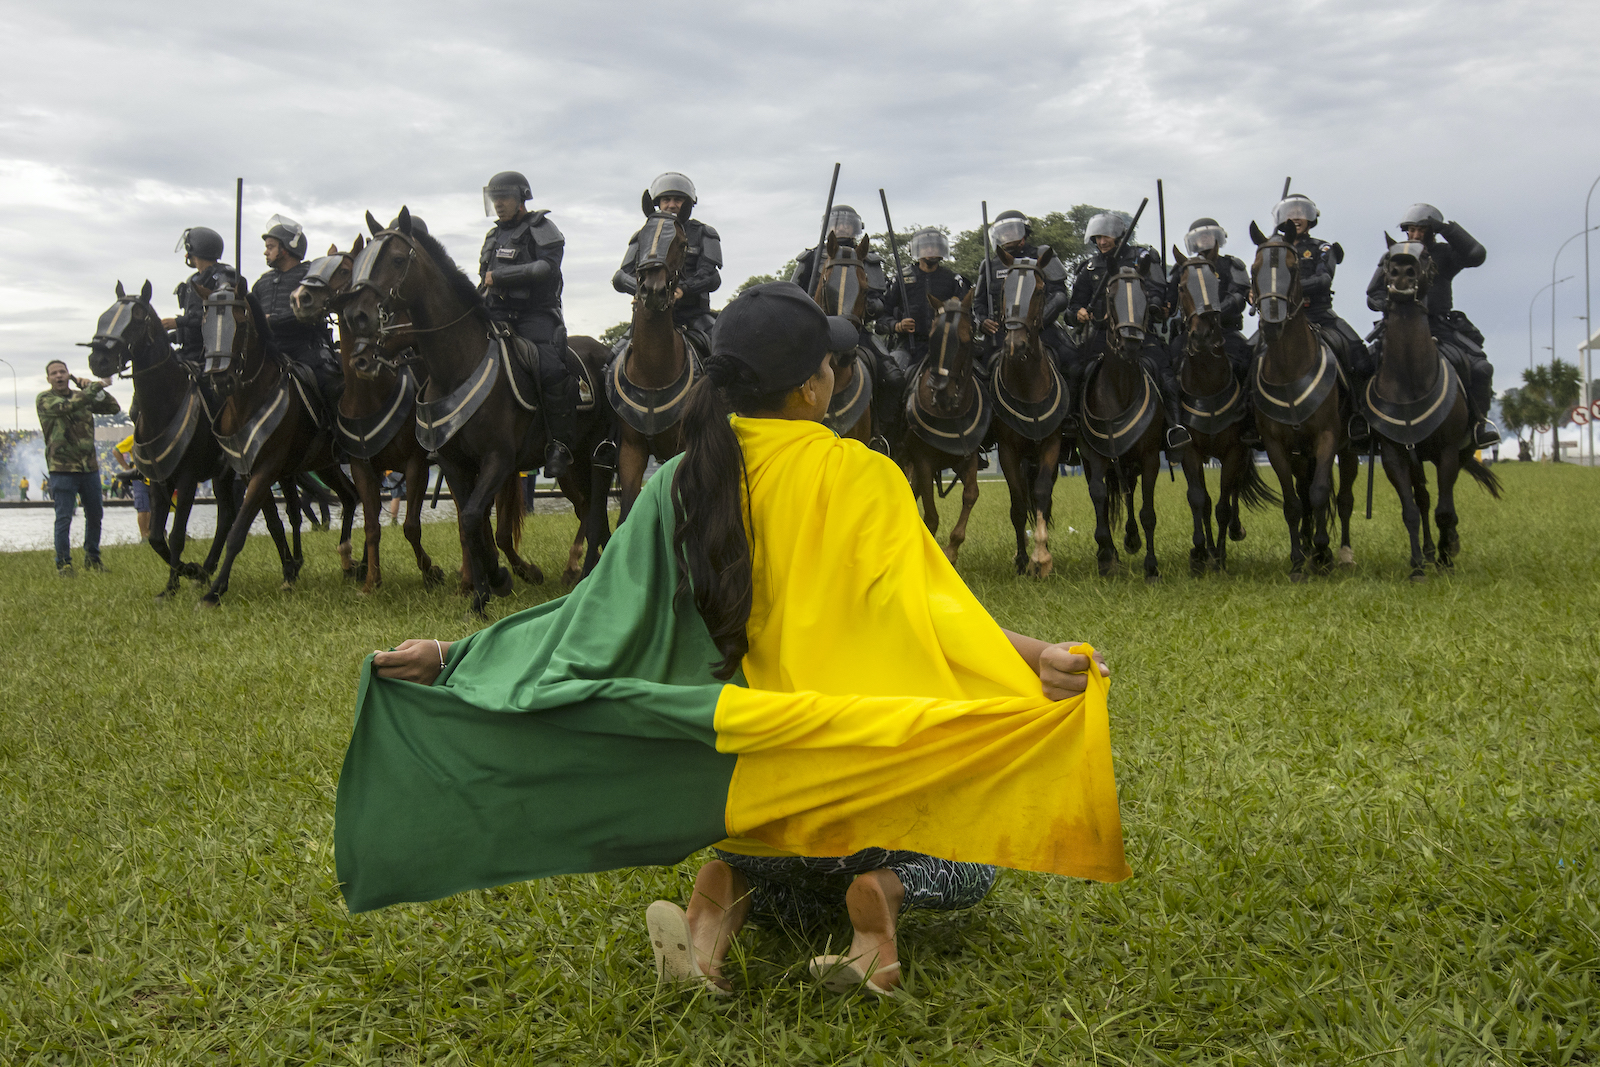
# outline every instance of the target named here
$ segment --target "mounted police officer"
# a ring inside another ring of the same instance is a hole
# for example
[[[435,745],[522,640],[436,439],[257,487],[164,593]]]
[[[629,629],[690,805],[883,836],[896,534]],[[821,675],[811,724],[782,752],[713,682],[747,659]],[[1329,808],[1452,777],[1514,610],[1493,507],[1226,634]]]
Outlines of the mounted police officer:
[[[1103,302],[1106,280],[1126,267],[1137,271],[1147,304],[1144,342],[1137,358],[1156,384],[1167,416],[1166,449],[1175,450],[1190,444],[1191,438],[1181,419],[1181,392],[1172,367],[1169,352],[1161,345],[1149,325],[1165,314],[1168,302],[1166,285],[1161,276],[1159,257],[1150,248],[1124,240],[1119,251],[1116,244],[1127,233],[1128,221],[1116,212],[1103,212],[1091,217],[1085,229],[1085,239],[1096,247],[1080,269],[1071,292],[1067,311],[1076,323],[1092,327],[1084,353],[1087,358],[1099,357],[1106,352],[1107,322],[1103,305],[1095,306],[1098,298]],[[1081,384],[1075,395],[1082,397]]]
[[[1292,194],[1275,206],[1273,214],[1275,228],[1282,229],[1292,222],[1293,232],[1290,241],[1300,260],[1299,279],[1307,316],[1334,351],[1354,390],[1361,390],[1374,372],[1370,353],[1359,336],[1332,308],[1334,274],[1344,255],[1343,247],[1311,236],[1309,231],[1318,224],[1320,213],[1314,202],[1303,194]],[[1365,441],[1368,434],[1366,420],[1358,414],[1351,418],[1349,430],[1352,440]]]
[[[271,329],[274,343],[286,357],[310,370],[326,408],[326,418],[332,418],[344,388],[341,366],[332,349],[325,325],[301,323],[294,315],[289,298],[303,280],[309,267],[305,262],[308,239],[299,223],[274,213],[263,236],[265,262],[270,269],[258,279],[252,288],[252,294],[260,305]]]
[[[1425,300],[1431,331],[1441,354],[1450,359],[1465,382],[1474,425],[1473,434],[1475,448],[1489,448],[1501,442],[1500,434],[1487,417],[1493,394],[1492,386],[1493,368],[1482,348],[1483,336],[1466,315],[1453,307],[1452,279],[1463,270],[1484,264],[1487,250],[1458,223],[1446,221],[1438,207],[1420,202],[1408,208],[1399,223],[1410,241],[1423,244],[1435,266],[1435,274]],[[1388,291],[1381,262],[1367,288],[1367,306],[1380,314],[1386,311]],[[1369,344],[1374,368],[1380,363],[1383,338],[1381,321]]]
[[[568,364],[567,337],[561,306],[564,237],[545,210],[528,211],[525,204],[532,196],[531,186],[520,172],[508,171],[495,174],[483,189],[485,210],[497,223],[487,234],[480,256],[480,272],[488,316],[532,344],[537,351],[541,411],[548,441],[543,467],[545,475],[555,478],[568,474],[572,461],[572,445],[576,437],[576,378]]]
[[[878,321],[879,332],[895,336],[903,343],[913,366],[926,354],[930,330],[936,313],[929,301],[929,297],[942,301],[963,297],[970,287],[966,280],[942,264],[949,255],[949,243],[943,232],[933,226],[913,233],[906,250],[910,261],[902,266],[905,297],[910,307],[901,307],[901,287],[891,284],[885,297],[884,315]]]
[[[1214,218],[1202,217],[1192,223],[1185,235],[1184,244],[1189,256],[1202,258],[1210,264],[1218,280],[1220,321],[1224,350],[1237,380],[1248,388],[1253,351],[1243,332],[1244,314],[1250,293],[1250,276],[1248,266],[1236,256],[1222,254],[1228,234]],[[1181,316],[1181,306],[1176,296],[1182,268],[1175,263],[1169,275],[1169,291],[1172,295],[1172,314]],[[1252,418],[1246,419],[1241,432],[1245,445],[1258,448],[1260,443]],[[1177,359],[1181,354],[1181,336],[1175,336],[1172,358]],[[1248,407],[1254,394],[1247,388],[1244,396]]]
[[[180,313],[175,317],[162,319],[163,328],[175,331],[179,355],[197,373],[204,362],[205,344],[202,333],[204,301],[195,287],[201,285],[210,292],[225,287],[232,288],[238,279],[234,267],[222,260],[225,249],[223,237],[211,228],[197,226],[184,230],[174,251],[181,250],[185,253],[185,264],[195,269],[194,273],[174,289]]]
[[[936,314],[929,297],[942,301],[963,297],[970,287],[963,277],[942,264],[949,255],[948,239],[937,227],[926,227],[914,233],[905,248],[910,262],[902,264],[903,291],[908,307],[902,306],[902,288],[900,284],[890,285],[884,299],[884,312],[877,323],[877,332],[898,339],[884,359],[880,379],[884,384],[875,395],[875,418],[885,429],[886,440],[897,440],[906,383],[914,369],[926,355],[931,328]]]
[[[974,300],[975,311],[985,316],[980,322],[980,352],[983,372],[986,376],[992,373],[991,361],[997,349],[1001,323],[990,316],[1003,304],[1005,277],[1009,271],[998,254],[1002,249],[1012,258],[1039,259],[1040,247],[1032,241],[1032,226],[1027,216],[1018,210],[1006,210],[996,216],[990,227],[992,249],[987,276],[980,265]],[[1046,293],[1041,330],[1041,341],[1054,360],[1074,397],[1080,395],[1085,360],[1067,334],[1059,319],[1068,306],[1067,273],[1065,262],[1057,254],[1044,268]],[[1068,435],[1076,432],[1076,418],[1069,412],[1062,427]]]
[[[698,201],[695,186],[687,176],[679,172],[665,172],[654,179],[642,197],[641,208],[646,217],[657,211],[676,215],[687,239],[683,273],[674,296],[673,312],[674,322],[703,353],[709,353],[709,337],[714,321],[710,308],[710,294],[720,289],[723,258],[719,232],[708,224],[690,217]],[[612,278],[613,289],[631,296],[637,293],[637,269],[641,229],[631,237],[623,263]]]
[[[888,278],[878,251],[874,250],[868,253],[864,262],[867,278],[867,302],[864,317],[860,329],[862,347],[869,353],[878,353],[882,351],[873,341],[868,325],[882,319],[888,284]],[[838,238],[840,243],[858,244],[866,232],[863,220],[853,208],[847,205],[836,205],[829,215],[829,232]],[[817,248],[808,248],[796,257],[796,267],[789,279],[810,294],[814,293],[819,256]]]

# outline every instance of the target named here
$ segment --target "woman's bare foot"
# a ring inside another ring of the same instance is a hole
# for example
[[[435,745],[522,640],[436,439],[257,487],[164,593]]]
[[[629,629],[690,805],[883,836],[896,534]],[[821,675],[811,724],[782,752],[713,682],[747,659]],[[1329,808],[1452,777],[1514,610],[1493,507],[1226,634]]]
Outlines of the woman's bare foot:
[[[742,874],[722,860],[713,860],[701,868],[697,875],[687,915],[697,961],[702,971],[721,988],[731,990],[731,984],[721,976],[721,969],[735,934],[747,919],[750,909],[749,886]]]
[[[905,896],[904,886],[892,870],[880,869],[860,875],[853,881],[846,894],[846,904],[854,934],[848,957],[869,981],[882,989],[893,989],[901,983],[895,939],[898,915]]]

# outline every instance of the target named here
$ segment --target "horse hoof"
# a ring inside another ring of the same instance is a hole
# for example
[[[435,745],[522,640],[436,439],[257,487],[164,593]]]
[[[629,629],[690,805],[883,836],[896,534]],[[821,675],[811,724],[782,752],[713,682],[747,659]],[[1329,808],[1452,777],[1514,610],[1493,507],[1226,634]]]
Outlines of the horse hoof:
[[[1341,546],[1338,552],[1338,562],[1341,567],[1353,567],[1355,563],[1353,549],[1348,546]]]
[[[506,567],[500,566],[497,571],[494,579],[490,584],[490,591],[495,596],[503,597],[510,596],[513,590],[513,585],[511,573]],[[476,596],[474,602],[474,610],[481,612],[481,607]]]
[[[1413,571],[1409,578],[1410,581],[1414,583],[1423,583],[1426,581],[1427,577],[1426,573],[1420,570]]]
[[[210,610],[218,608],[221,599],[209,594],[197,602],[194,610],[198,612]]]
[[[1140,539],[1136,537],[1126,537],[1124,543],[1125,551],[1129,553],[1137,553],[1142,547],[1142,543]]]
[[[1145,576],[1145,583],[1148,585],[1158,585],[1162,583],[1162,577],[1158,574],[1151,574]]]
[[[1229,525],[1228,534],[1229,539],[1236,542],[1246,539],[1246,532],[1241,523],[1236,522]]]
[[[295,588],[295,584],[294,580],[286,578],[280,585],[280,591],[285,592],[293,592]]]
[[[1290,574],[1290,580],[1294,583],[1303,583],[1307,580],[1304,572],[1296,571]]]
[[[444,583],[444,577],[441,567],[435,566],[423,573],[425,588],[433,588]]]
[[[574,587],[581,577],[581,570],[568,569],[563,571],[561,579],[563,586],[569,589]]]

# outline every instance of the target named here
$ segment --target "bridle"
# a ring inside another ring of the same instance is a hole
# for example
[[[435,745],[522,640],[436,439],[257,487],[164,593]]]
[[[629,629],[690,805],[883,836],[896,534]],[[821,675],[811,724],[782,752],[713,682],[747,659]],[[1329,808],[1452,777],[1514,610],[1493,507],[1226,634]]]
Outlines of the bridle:
[[[1181,270],[1180,281],[1191,308],[1186,315],[1187,325],[1185,345],[1185,352],[1202,352],[1201,345],[1208,343],[1214,346],[1221,343],[1220,329],[1207,329],[1202,336],[1201,324],[1217,324],[1220,317],[1220,280],[1213,266],[1203,258],[1196,256],[1186,261]]]
[[[1251,274],[1251,297],[1261,316],[1264,325],[1282,325],[1296,312],[1298,302],[1294,297],[1298,282],[1298,266],[1292,245],[1280,238],[1275,238],[1260,246]],[[1268,288],[1262,289],[1263,275]]]
[[[429,327],[417,327],[410,317],[410,301],[401,292],[412,266],[418,260],[418,251],[413,238],[396,230],[382,230],[357,253],[353,266],[351,282],[344,295],[346,303],[362,291],[371,291],[377,295],[379,323],[374,337],[358,336],[355,352],[359,353],[375,343],[378,351],[370,358],[391,370],[422,362],[422,356],[409,347],[410,355],[388,356],[390,336],[403,331],[410,335],[428,334],[449,329],[471,316],[478,308],[470,304],[459,316],[447,323]],[[391,238],[400,240],[407,248],[407,256],[399,277],[385,290],[373,280],[372,276],[379,259],[379,253]]]
[[[681,230],[676,216],[665,212],[656,212],[650,216],[640,234],[639,258],[635,266],[637,280],[635,300],[650,311],[659,313],[669,310],[673,304],[672,295],[678,285],[682,271],[682,256],[674,257],[673,253],[680,245]],[[660,290],[652,289],[648,290],[641,284],[645,271],[661,269],[666,272],[665,282]]]
[[[854,247],[841,244],[837,251],[827,257],[822,269],[821,291],[823,298],[822,302],[825,313],[845,318],[860,329],[862,316],[854,311],[865,288],[860,282],[865,267],[856,257]],[[839,276],[837,288],[832,284],[835,271],[845,272]],[[837,308],[830,311],[828,307],[837,293]]]
[[[133,351],[125,336],[126,330],[134,323],[136,306],[144,302],[136,293],[118,297],[117,303],[101,316],[92,342],[78,342],[77,346],[120,353],[116,375],[121,380],[135,380],[163,366],[174,359],[174,352],[170,345],[164,355],[152,365],[123,373],[133,360]],[[160,326],[152,313],[145,326],[147,338],[153,341],[153,329]]]

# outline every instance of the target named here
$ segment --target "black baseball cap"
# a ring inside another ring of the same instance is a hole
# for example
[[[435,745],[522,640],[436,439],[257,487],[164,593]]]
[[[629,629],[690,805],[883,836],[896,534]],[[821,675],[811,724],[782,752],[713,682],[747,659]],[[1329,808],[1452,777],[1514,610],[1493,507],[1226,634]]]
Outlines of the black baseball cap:
[[[739,294],[719,313],[711,337],[712,355],[736,360],[756,373],[762,393],[776,393],[797,387],[813,375],[829,353],[849,351],[860,342],[857,327],[846,318],[827,315],[796,283],[772,282],[753,286]]]

